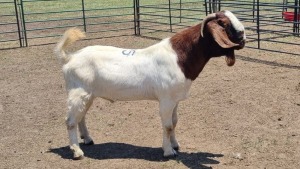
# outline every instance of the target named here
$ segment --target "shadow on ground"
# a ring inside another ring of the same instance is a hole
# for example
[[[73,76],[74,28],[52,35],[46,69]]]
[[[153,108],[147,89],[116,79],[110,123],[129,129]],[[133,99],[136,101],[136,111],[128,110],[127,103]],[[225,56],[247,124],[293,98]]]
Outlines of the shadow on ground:
[[[269,61],[258,59],[248,57],[239,55],[236,55],[238,59],[245,61],[256,63],[264,64],[266,65],[278,67],[282,67],[292,69],[300,70],[300,66],[294,65],[285,64]]]
[[[218,154],[206,153],[202,152],[192,153],[178,152],[178,156],[176,158],[168,159],[163,157],[163,152],[161,148],[141,147],[128,144],[120,143],[105,143],[101,144],[97,144],[90,146],[80,145],[85,154],[85,157],[99,160],[112,159],[141,159],[150,161],[165,162],[163,161],[174,160],[183,164],[189,168],[194,169],[211,168],[204,165],[211,164],[219,164],[219,161],[216,160],[217,157],[223,157],[223,154]],[[59,148],[51,149],[48,151],[59,155],[65,159],[72,159],[72,155],[69,147],[61,147]]]

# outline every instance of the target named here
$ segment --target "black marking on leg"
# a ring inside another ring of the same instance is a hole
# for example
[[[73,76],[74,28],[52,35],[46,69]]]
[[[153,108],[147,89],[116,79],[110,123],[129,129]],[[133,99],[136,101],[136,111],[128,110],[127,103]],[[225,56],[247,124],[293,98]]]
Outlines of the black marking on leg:
[[[177,151],[180,149],[179,146],[177,146],[172,148]]]
[[[94,145],[94,143],[92,139],[91,141],[87,143],[83,143],[86,145]]]

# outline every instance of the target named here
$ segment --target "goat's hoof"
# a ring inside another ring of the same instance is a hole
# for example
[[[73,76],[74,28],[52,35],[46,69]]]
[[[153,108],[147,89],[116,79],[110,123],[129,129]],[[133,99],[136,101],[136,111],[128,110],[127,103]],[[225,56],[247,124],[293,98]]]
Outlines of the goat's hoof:
[[[168,153],[164,153],[164,158],[173,158],[177,157],[177,154],[175,150],[173,149],[172,148],[172,152]]]
[[[94,143],[92,139],[91,141],[90,141],[86,143],[83,144],[87,145],[94,145]]]
[[[75,144],[73,145],[70,146],[71,151],[75,154],[73,154],[73,159],[75,160],[79,160],[83,159],[84,155],[83,151],[82,151],[78,145]]]
[[[78,156],[74,156],[73,159],[74,160],[80,160],[84,159],[84,156],[82,155]]]
[[[164,158],[169,159],[175,158],[179,155],[175,154],[170,154],[172,155],[164,155]]]
[[[178,146],[172,148],[177,151],[180,150],[180,147]]]

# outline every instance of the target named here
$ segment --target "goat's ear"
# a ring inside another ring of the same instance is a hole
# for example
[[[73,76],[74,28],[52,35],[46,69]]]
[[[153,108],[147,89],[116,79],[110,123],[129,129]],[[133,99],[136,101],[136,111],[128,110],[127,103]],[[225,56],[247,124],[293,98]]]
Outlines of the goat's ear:
[[[237,46],[240,44],[236,44],[231,41],[228,36],[224,28],[221,26],[214,20],[215,21],[208,22],[206,28],[207,26],[207,29],[212,35],[215,41],[223,48],[231,48],[235,46]]]
[[[203,38],[204,36],[204,29],[207,23],[212,20],[216,18],[216,13],[212,13],[212,14],[207,15],[206,19],[205,17],[204,20],[203,19],[202,24],[200,34]]]

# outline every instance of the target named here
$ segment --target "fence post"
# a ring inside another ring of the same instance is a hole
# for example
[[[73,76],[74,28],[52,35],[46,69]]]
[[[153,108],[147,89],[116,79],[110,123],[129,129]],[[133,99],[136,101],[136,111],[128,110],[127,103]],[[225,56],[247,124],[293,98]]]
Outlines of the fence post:
[[[135,0],[133,0],[133,5],[134,19],[134,34],[137,35],[136,24],[137,26],[136,21],[136,4]]]
[[[86,22],[85,9],[84,0],[82,0],[82,10],[83,18],[83,22],[84,26],[83,24],[84,28],[85,33],[87,31],[86,26]]]
[[[217,0],[211,0],[213,1],[212,4],[213,12],[214,14],[217,10]]]
[[[168,5],[169,9],[169,22],[170,28],[170,32],[172,32],[172,22],[171,9],[171,4],[170,0],[169,1],[169,7]]]
[[[180,0],[180,23],[182,23],[182,0]]]
[[[204,7],[205,5],[205,15],[207,16],[208,15],[208,11],[207,0],[203,1],[205,2]]]
[[[298,0],[298,5],[297,3],[298,7],[297,5],[298,10],[297,21],[297,34],[298,32],[297,36],[300,36],[300,0]]]
[[[255,22],[254,15],[255,17],[255,0],[253,0],[253,4],[252,13],[253,22]]]
[[[257,26],[258,40],[258,49],[260,49],[260,15],[259,10],[260,12],[259,4],[259,0],[256,1],[257,6],[256,11],[257,9]]]
[[[28,45],[27,38],[26,26],[24,12],[23,1],[21,0],[16,0],[18,1],[17,5],[19,6],[19,15],[21,22],[20,21],[21,30],[20,30],[23,41],[22,42],[22,47],[26,46],[25,47],[29,46]]]
[[[211,1],[213,0],[209,0],[209,13],[212,13],[212,2]]]
[[[20,31],[20,24],[18,10],[17,4],[17,0],[14,0],[15,12],[17,24],[18,32],[19,41],[20,47],[22,47],[22,43],[21,39],[22,39]]]
[[[299,7],[298,0],[295,0],[294,6],[295,4],[294,9],[294,18],[293,29],[293,33],[299,33],[299,22],[298,24],[299,20],[299,9],[298,11]]]
[[[134,21],[135,31],[135,35],[136,35],[140,36],[140,13],[139,0],[133,0],[134,2]]]

